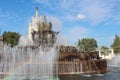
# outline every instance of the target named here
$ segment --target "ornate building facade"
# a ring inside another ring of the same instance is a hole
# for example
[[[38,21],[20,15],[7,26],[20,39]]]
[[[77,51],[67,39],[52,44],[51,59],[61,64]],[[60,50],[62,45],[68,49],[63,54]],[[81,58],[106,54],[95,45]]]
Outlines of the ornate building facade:
[[[32,21],[29,23],[28,34],[30,42],[36,43],[37,41],[37,44],[42,45],[43,44],[47,44],[52,45],[54,42],[55,44],[56,34],[58,34],[58,32],[56,32],[52,31],[52,25],[53,27],[52,22],[47,22],[46,16],[42,17],[39,17],[39,15],[38,6],[36,9],[36,13],[35,17],[32,17]],[[49,44],[50,42],[51,44]]]

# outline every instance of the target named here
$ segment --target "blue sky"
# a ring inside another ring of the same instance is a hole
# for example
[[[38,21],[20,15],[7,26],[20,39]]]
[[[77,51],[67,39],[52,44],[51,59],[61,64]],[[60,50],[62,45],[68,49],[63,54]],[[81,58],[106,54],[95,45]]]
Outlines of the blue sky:
[[[28,33],[28,24],[31,20],[31,17],[35,15],[35,10],[37,5],[39,8],[39,14],[40,16],[47,15],[48,17],[52,17],[52,21],[57,22],[59,29],[61,30],[60,34],[64,35],[65,38],[68,39],[70,45],[74,45],[78,40],[86,37],[89,38],[94,38],[97,40],[98,44],[98,46],[106,46],[110,47],[110,46],[113,42],[114,37],[117,33],[118,36],[120,36],[120,0],[0,0],[0,23],[1,33],[3,33],[5,31],[13,31],[18,32],[23,35],[27,35]]]

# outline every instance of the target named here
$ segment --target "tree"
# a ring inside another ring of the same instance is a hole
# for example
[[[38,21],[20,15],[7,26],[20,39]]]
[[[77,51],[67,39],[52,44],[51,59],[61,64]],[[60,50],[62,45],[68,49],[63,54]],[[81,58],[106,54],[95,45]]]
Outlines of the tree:
[[[108,47],[104,46],[102,46],[101,49],[101,54],[103,55],[107,55],[108,51]]]
[[[3,35],[3,43],[5,43],[11,45],[11,47],[12,47],[18,44],[19,38],[20,38],[20,34],[15,32],[4,32]]]
[[[120,53],[120,37],[117,35],[115,35],[114,41],[112,45],[110,46],[114,49],[114,53]]]
[[[95,39],[91,38],[83,38],[83,39],[78,41],[77,46],[80,52],[81,51],[85,51],[83,52],[88,51],[94,51],[97,47],[97,41]]]

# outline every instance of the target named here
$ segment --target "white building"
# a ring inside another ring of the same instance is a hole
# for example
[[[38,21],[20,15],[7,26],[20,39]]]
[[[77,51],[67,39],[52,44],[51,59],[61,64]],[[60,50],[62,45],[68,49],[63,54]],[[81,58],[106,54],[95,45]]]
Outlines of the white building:
[[[113,48],[109,48],[103,51],[102,49],[97,49],[98,53],[99,51],[99,56],[103,58],[104,59],[112,59],[114,56],[115,55],[114,52]]]

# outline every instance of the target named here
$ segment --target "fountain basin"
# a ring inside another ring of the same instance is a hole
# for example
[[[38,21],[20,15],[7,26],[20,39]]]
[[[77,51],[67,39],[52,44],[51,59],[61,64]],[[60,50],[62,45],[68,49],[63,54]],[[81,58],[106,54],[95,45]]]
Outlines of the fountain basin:
[[[86,60],[82,61],[71,61],[67,62],[69,61],[63,62],[58,62],[58,74],[61,75],[65,75],[80,74],[102,74],[106,73],[107,69],[107,61],[104,59],[100,59],[102,60],[90,60],[84,61]]]

